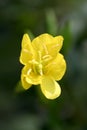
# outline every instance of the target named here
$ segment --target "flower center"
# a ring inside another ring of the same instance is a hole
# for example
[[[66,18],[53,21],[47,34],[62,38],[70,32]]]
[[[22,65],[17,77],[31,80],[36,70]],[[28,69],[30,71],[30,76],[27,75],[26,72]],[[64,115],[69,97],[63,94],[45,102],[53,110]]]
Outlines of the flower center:
[[[39,62],[34,59],[28,63],[31,63],[32,65],[32,69],[34,73],[39,75],[43,75],[43,67],[42,63]]]
[[[42,69],[43,67],[41,63],[36,64],[34,66],[34,70],[37,74],[42,75],[43,75],[43,70]]]
[[[35,73],[40,74],[38,75],[43,75],[43,69],[42,71],[43,68],[42,63],[41,52],[39,50],[37,53],[38,61],[35,60],[33,67]]]

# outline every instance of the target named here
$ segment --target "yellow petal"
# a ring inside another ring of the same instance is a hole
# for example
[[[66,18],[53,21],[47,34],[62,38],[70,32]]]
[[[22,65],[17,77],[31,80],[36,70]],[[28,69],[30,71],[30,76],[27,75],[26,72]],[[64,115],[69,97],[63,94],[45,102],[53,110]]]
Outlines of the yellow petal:
[[[44,76],[43,78],[42,76],[41,88],[42,92],[46,98],[50,99],[54,99],[60,96],[61,92],[61,89],[58,83],[53,79],[49,77]]]
[[[45,74],[48,75],[52,76],[55,80],[60,80],[63,76],[66,70],[66,63],[62,54],[58,53],[56,58],[46,66],[44,72],[45,70]]]
[[[55,40],[55,42],[57,45],[56,44],[58,52],[61,50],[63,43],[64,38],[61,36],[56,36],[54,40]]]
[[[25,74],[24,76],[22,73],[21,78],[21,80],[23,88],[27,90],[28,89],[33,85],[31,84],[29,84],[26,80]]]
[[[54,39],[53,36],[50,35],[46,33],[47,34],[43,34],[37,37],[32,41],[32,45],[33,47],[37,52],[40,51],[42,56],[43,56],[49,53],[47,49],[46,44],[50,44],[53,40]]]
[[[60,50],[62,47],[63,41],[63,37],[61,36],[56,36],[58,37],[54,37],[54,39],[49,43],[51,44],[46,43],[46,45],[49,55],[50,55],[54,58]]]
[[[55,57],[60,50],[62,46],[63,42],[63,37],[62,36],[58,36],[54,37],[48,34],[43,34],[37,37],[32,41],[32,45],[33,47],[37,52],[40,51],[41,53],[42,58],[44,59],[44,56],[48,56]]]
[[[29,38],[28,34],[24,34],[22,41],[22,48],[20,58],[20,62],[25,65],[26,64],[27,64],[29,60],[31,60],[34,54],[33,48],[31,44],[30,38]]]
[[[33,47],[37,50],[46,51],[44,52],[48,53],[45,45],[48,44],[50,44],[54,38],[52,38],[54,37],[46,33],[41,35],[40,35],[33,40],[32,43]]]
[[[24,75],[27,83],[36,85],[39,84],[40,84],[40,76],[36,73],[34,72],[33,67],[33,66],[28,64],[28,65],[25,66],[22,71],[22,75]]]

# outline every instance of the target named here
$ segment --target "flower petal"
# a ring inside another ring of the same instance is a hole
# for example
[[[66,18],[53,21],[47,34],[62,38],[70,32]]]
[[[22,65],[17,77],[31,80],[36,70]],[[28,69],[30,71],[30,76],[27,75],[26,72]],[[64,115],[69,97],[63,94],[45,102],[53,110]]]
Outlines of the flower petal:
[[[26,80],[25,74],[24,76],[22,73],[21,78],[21,80],[23,88],[27,90],[28,89],[33,85],[31,84],[29,84]]]
[[[40,84],[40,76],[36,73],[34,71],[32,67],[32,65],[29,65],[29,64],[25,66],[22,71],[22,76],[23,74],[25,78],[27,83],[30,84],[34,84],[35,85]]]
[[[61,50],[63,44],[63,40],[64,40],[63,36],[56,36],[54,40],[55,40],[56,45],[58,52]]]
[[[44,56],[48,56],[55,57],[60,50],[62,46],[63,42],[63,37],[62,36],[58,36],[54,37],[48,34],[43,34],[39,36],[32,41],[32,45],[33,47],[37,52],[40,51],[41,53],[42,58],[44,59]]]
[[[48,49],[49,55],[50,55],[54,58],[60,50],[62,47],[63,41],[63,37],[61,36],[57,36],[55,37],[54,37],[53,41],[49,42],[51,43],[49,44],[46,43],[47,51]]]
[[[61,89],[58,83],[53,79],[49,77],[44,76],[42,77],[41,88],[42,92],[45,96],[46,98],[50,99],[54,99],[58,97],[58,95],[59,97],[61,93]]]
[[[46,75],[50,75],[51,76],[56,80],[60,80],[63,76],[66,70],[66,63],[64,59],[62,54],[58,53],[56,58],[46,66],[44,72],[45,70]]]
[[[29,60],[31,60],[34,54],[33,48],[31,44],[30,38],[29,38],[28,34],[24,34],[22,41],[22,49],[20,57],[20,62],[25,65],[26,64],[27,64]]]
[[[45,54],[43,53],[48,54],[48,51],[46,47],[46,44],[50,44],[53,40],[53,36],[52,36],[48,34],[43,34],[37,37],[32,41],[32,45],[34,48],[34,49],[38,51],[38,50],[42,52],[43,56]]]
[[[38,53],[39,53],[41,58],[42,58],[46,55],[49,55],[48,49],[46,45],[52,43],[54,39],[54,37],[46,33],[47,34],[43,34],[37,37],[32,41],[32,45],[34,49],[35,51],[36,49],[37,55],[37,59],[39,59],[39,57]]]

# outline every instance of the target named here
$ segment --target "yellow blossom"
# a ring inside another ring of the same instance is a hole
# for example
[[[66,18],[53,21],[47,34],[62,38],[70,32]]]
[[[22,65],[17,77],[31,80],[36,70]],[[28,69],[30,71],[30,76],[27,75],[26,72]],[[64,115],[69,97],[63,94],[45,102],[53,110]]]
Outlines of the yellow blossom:
[[[63,38],[62,36],[58,36],[54,37],[46,33],[37,37],[31,41],[28,35],[29,34],[24,34],[22,41],[22,47],[20,57],[20,61],[24,66],[22,70],[21,77],[22,84],[25,90],[26,89],[30,88],[32,85],[36,85],[40,84],[41,90],[45,97],[49,99],[54,99],[58,97],[61,93],[61,89],[59,84],[56,82],[58,81],[62,78],[66,70],[66,63],[62,54],[59,53],[60,50],[62,46],[63,42]]]

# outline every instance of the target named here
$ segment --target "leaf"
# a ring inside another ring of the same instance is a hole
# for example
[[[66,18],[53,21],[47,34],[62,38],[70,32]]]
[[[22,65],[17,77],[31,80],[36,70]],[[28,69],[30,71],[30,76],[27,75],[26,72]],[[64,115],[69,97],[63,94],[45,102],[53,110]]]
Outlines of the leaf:
[[[60,29],[60,33],[58,34],[61,34],[64,38],[63,51],[65,54],[69,51],[72,45],[72,36],[70,28],[70,23],[68,22],[64,25],[66,26],[62,26],[64,27]]]
[[[56,16],[54,10],[50,9],[49,8],[46,12],[46,25],[48,33],[49,33],[55,36],[57,34],[58,30],[58,25]]]

